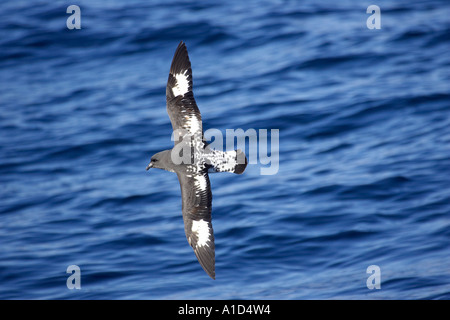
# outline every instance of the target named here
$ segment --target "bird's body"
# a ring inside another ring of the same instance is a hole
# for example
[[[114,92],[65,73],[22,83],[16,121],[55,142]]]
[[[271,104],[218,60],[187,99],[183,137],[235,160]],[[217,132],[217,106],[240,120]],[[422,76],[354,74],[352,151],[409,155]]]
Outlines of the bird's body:
[[[192,88],[192,72],[187,50],[184,43],[180,42],[173,58],[166,88],[166,94],[167,110],[174,130],[175,144],[173,148],[155,154],[147,168],[160,168],[177,174],[180,183],[182,199],[182,210],[186,236],[189,243],[193,248],[199,262],[209,276],[215,279],[215,250],[214,235],[211,220],[212,198],[211,188],[208,173],[217,172],[230,172],[241,174],[246,168],[247,160],[243,152],[239,150],[227,151],[216,150],[209,148],[203,137],[202,117],[194,99]]]

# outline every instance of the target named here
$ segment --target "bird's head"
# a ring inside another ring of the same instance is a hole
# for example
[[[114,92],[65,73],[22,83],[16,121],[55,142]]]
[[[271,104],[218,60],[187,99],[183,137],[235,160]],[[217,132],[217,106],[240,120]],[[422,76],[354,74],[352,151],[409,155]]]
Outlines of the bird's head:
[[[147,171],[151,168],[158,168],[167,170],[167,167],[169,163],[170,163],[168,158],[170,158],[170,150],[167,150],[160,152],[153,155],[150,162],[146,168]]]

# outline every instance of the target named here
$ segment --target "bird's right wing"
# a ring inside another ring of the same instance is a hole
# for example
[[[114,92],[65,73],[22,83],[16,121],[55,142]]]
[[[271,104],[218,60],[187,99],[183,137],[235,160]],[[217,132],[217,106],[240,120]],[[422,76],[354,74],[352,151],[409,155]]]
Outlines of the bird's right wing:
[[[181,189],[182,199],[182,210],[186,236],[189,243],[192,247],[199,262],[208,275],[215,280],[215,252],[214,235],[211,220],[212,196],[208,174],[206,171],[200,173],[184,174],[178,174]]]

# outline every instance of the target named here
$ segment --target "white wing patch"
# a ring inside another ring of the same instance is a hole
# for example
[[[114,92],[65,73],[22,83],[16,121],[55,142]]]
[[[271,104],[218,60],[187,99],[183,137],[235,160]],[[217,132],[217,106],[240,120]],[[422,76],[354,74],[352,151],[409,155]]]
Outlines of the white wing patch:
[[[188,131],[192,134],[194,134],[202,131],[201,124],[202,124],[201,121],[200,122],[195,114],[190,114],[185,117],[186,121],[185,126]]]
[[[188,70],[186,70],[182,73],[179,73],[175,75],[176,81],[176,86],[172,87],[172,91],[175,97],[186,94],[189,90],[189,83],[188,76],[186,75]]]
[[[209,247],[208,243],[210,235],[210,230],[208,222],[202,219],[197,221],[195,220],[192,221],[192,232],[196,234],[198,239],[197,244],[197,246],[201,246],[199,247],[205,246],[205,245]]]
[[[202,175],[197,175],[194,177],[195,181],[195,188],[197,192],[196,193],[198,196],[198,192],[202,192],[207,190],[207,185],[205,177]]]

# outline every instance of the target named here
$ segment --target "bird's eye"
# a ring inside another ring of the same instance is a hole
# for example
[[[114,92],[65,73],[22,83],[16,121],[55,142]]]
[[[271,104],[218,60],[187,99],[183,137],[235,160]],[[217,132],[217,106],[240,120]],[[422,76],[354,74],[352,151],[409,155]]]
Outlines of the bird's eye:
[[[156,162],[156,159],[151,159],[151,162]]]

